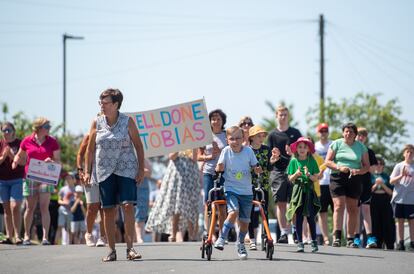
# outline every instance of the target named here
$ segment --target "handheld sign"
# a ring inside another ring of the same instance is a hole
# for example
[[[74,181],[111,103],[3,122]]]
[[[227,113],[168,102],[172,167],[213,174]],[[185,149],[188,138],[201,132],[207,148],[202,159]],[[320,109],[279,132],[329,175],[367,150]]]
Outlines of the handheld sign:
[[[33,180],[39,182],[48,184],[57,185],[59,178],[61,169],[61,165],[57,163],[49,162],[47,162],[35,159],[31,159],[29,163],[29,166],[27,175],[27,179]]]
[[[212,143],[213,139],[210,123],[204,99],[193,101],[171,106],[153,110],[141,112],[125,113],[133,119],[137,126],[144,149],[145,157],[151,157],[164,155],[182,150],[190,149],[204,146]]]

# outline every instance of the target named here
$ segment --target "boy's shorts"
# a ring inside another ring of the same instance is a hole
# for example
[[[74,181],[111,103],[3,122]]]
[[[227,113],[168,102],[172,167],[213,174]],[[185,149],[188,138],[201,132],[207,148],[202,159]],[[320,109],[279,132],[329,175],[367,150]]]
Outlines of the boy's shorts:
[[[238,211],[239,213],[239,219],[241,222],[248,223],[250,222],[250,217],[252,206],[253,195],[239,195],[232,192],[225,192],[226,199],[227,205],[227,212],[229,213],[233,211]]]
[[[54,185],[48,184],[43,183],[34,181],[29,179],[25,179],[23,183],[23,196],[26,197],[35,196],[36,194],[43,193],[53,193],[54,191]]]
[[[100,201],[99,186],[94,184],[89,186],[84,186],[84,187],[86,202],[88,204],[100,203]]]
[[[131,204],[135,205],[137,198],[137,192],[136,183],[135,179],[125,177],[111,174],[107,179],[99,183],[99,187],[101,203],[101,208],[112,208],[119,204]]]
[[[21,179],[14,179],[10,180],[0,180],[0,201],[1,203],[5,203],[11,201],[19,202],[23,200],[23,195],[22,184],[23,180]]]
[[[275,203],[280,202],[289,202],[290,200],[291,195],[293,186],[292,185],[288,180],[288,176],[285,171],[280,171],[274,170],[270,172],[270,176],[269,178],[271,186],[272,191],[272,195]]]
[[[70,225],[71,227],[71,232],[74,233],[80,232],[84,232],[86,231],[86,227],[84,219],[83,221],[71,221]]]
[[[412,204],[395,204],[394,217],[400,219],[414,219],[414,205]]]
[[[58,226],[61,227],[65,228],[66,231],[70,232],[72,216],[72,214],[65,206],[61,205],[58,210]]]

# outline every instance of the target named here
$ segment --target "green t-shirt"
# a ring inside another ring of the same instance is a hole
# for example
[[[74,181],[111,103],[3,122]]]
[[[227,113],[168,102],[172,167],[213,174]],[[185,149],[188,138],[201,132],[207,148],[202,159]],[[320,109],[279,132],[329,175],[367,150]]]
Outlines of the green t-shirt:
[[[343,138],[333,141],[330,147],[335,153],[334,161],[337,165],[341,166],[345,166],[354,169],[358,169],[362,167],[361,162],[363,154],[368,151],[365,145],[358,141],[356,141],[350,146],[346,144]]]
[[[308,189],[313,189],[313,183],[310,179],[310,178],[306,176],[304,168],[305,166],[308,168],[308,172],[312,175],[319,173],[319,168],[316,161],[312,156],[308,156],[306,160],[300,160],[294,157],[292,157],[289,163],[287,171],[288,171],[288,175],[292,175],[300,168],[302,175],[301,177],[298,177],[294,183],[300,183],[309,184],[309,187],[305,188],[305,192]]]

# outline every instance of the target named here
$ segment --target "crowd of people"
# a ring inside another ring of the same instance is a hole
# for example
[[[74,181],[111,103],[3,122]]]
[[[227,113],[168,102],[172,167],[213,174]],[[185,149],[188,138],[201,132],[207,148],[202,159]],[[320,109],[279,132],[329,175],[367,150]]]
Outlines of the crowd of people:
[[[126,242],[126,259],[131,260],[141,259],[141,254],[134,249],[133,242],[142,243],[148,230],[152,232],[156,241],[166,237],[169,242],[199,241],[203,232],[207,231],[209,223],[206,212],[198,205],[207,205],[208,193],[213,187],[216,174],[222,173],[218,186],[224,186],[224,196],[215,192],[212,199],[225,199],[228,206],[218,206],[218,232],[213,246],[222,251],[232,231],[237,231],[236,243],[239,259],[247,259],[247,242],[250,250],[255,250],[259,218],[258,209],[251,205],[258,186],[263,189],[266,217],[273,209],[277,220],[276,242],[287,245],[290,233],[299,253],[304,251],[308,242],[313,253],[318,251],[318,245],[376,248],[405,250],[404,223],[408,219],[410,248],[414,250],[414,146],[408,143],[402,151],[403,161],[396,164],[390,176],[384,172],[385,160],[367,147],[368,131],[351,123],[345,123],[342,128],[342,138],[329,140],[329,125],[323,122],[317,126],[317,142],[310,137],[303,136],[299,130],[289,125],[289,109],[284,106],[277,107],[276,114],[277,127],[269,133],[248,116],[242,117],[237,125],[226,128],[227,116],[221,109],[215,109],[208,114],[214,142],[203,147],[168,154],[168,164],[163,177],[158,184],[158,195],[150,197],[151,163],[145,156],[137,127],[133,120],[120,111],[123,100],[123,94],[117,89],[107,89],[100,94],[99,101],[100,111],[79,146],[75,172],[62,172],[61,180],[57,185],[47,184],[26,177],[31,159],[60,163],[60,147],[58,141],[49,134],[52,125],[47,118],[38,118],[33,123],[33,133],[21,140],[17,138],[14,125],[8,121],[1,124],[2,138],[0,145],[0,199],[4,212],[5,237],[1,244],[31,245],[35,233],[41,245],[59,244],[85,244],[89,246],[108,246],[109,254],[101,259],[105,262],[118,260],[114,243],[121,241]],[[328,230],[330,215],[332,213],[332,231]],[[199,220],[204,214],[204,222]]]

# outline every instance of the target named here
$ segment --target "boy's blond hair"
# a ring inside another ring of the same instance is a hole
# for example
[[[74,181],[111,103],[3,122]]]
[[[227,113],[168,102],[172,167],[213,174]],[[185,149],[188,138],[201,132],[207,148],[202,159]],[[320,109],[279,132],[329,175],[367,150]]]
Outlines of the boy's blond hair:
[[[289,112],[288,108],[284,105],[279,105],[276,110],[276,114],[283,111],[287,111],[289,114]]]
[[[358,135],[361,135],[367,137],[368,135],[368,131],[367,129],[363,127],[360,127],[356,130],[358,131]]]
[[[233,134],[238,131],[241,131],[243,137],[244,137],[244,133],[242,129],[238,126],[232,126],[226,129],[226,136],[231,136]]]

